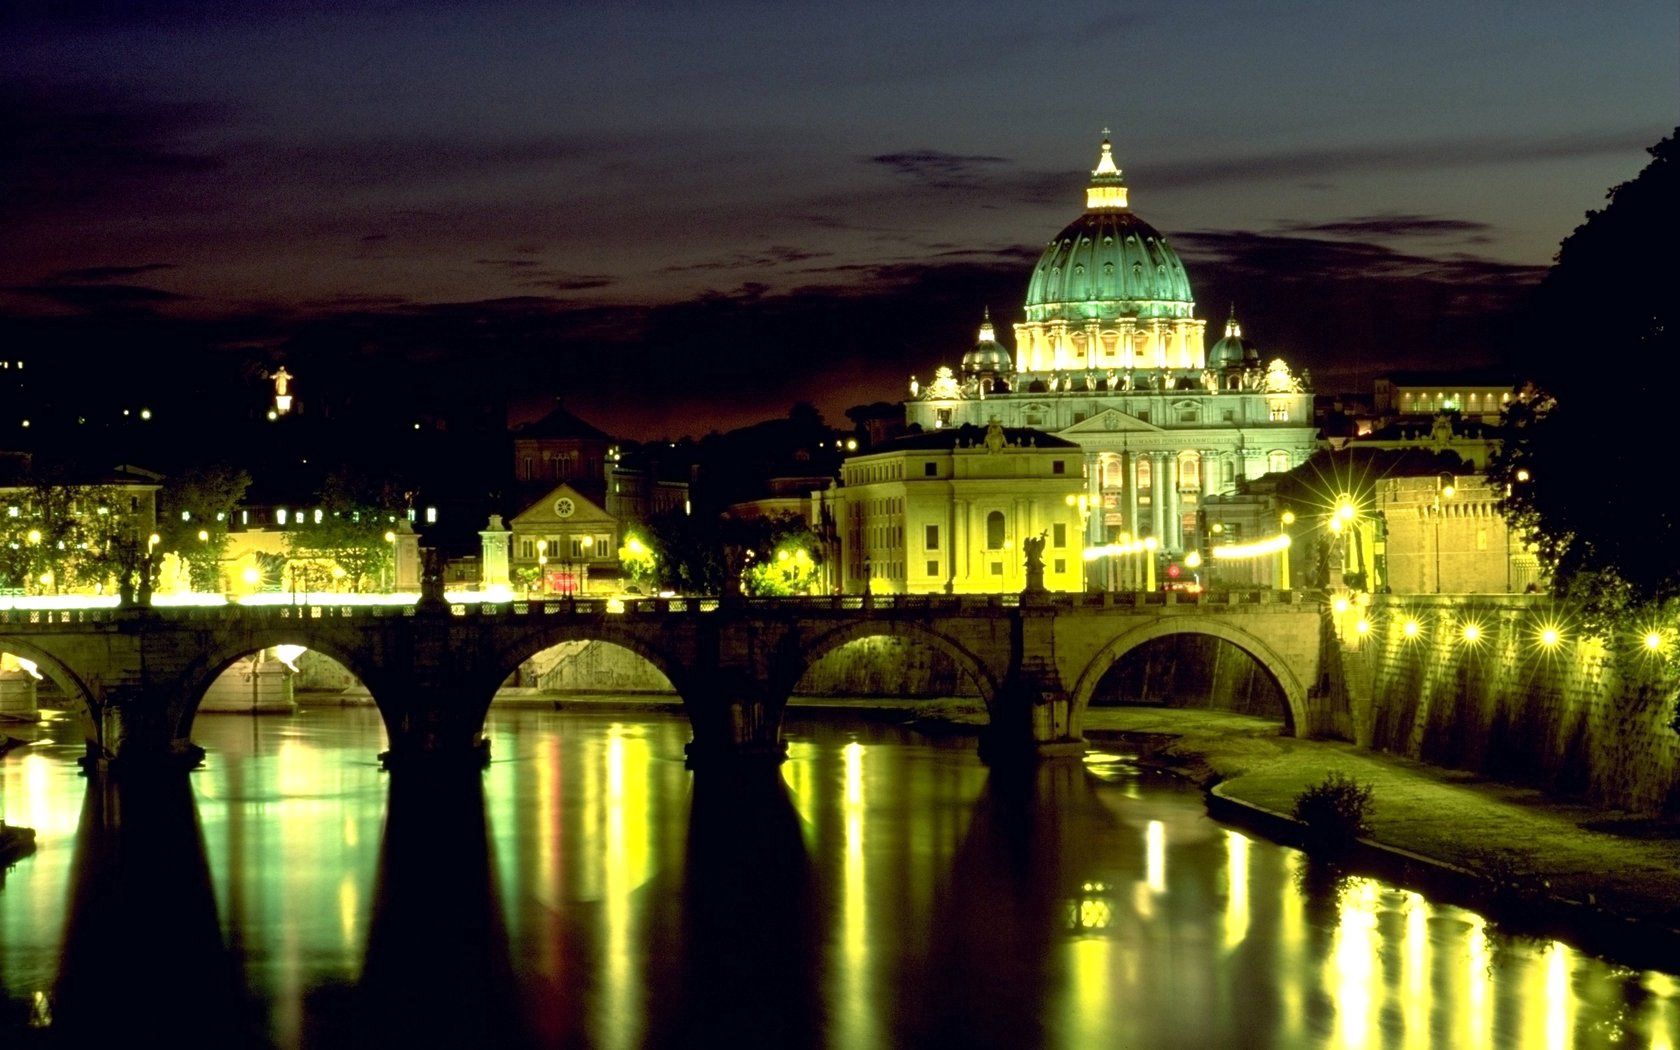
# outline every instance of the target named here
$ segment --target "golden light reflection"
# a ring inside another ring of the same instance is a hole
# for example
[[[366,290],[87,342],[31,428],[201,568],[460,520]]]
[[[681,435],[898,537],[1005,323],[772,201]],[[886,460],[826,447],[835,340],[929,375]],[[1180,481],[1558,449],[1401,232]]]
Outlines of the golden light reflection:
[[[1646,975],[1644,986],[1651,994],[1647,1030],[1651,1036],[1651,1050],[1676,1050],[1671,1031],[1675,1024],[1673,1002],[1676,992],[1676,981],[1665,974],[1651,972]]]
[[[1073,1017],[1071,1027],[1071,1045],[1092,1047],[1113,1044],[1110,975],[1114,942],[1106,937],[1084,937],[1075,939],[1070,943]]]
[[[1571,989],[1571,965],[1573,952],[1561,942],[1553,940],[1544,953],[1543,958],[1546,971],[1545,982],[1546,1023],[1545,1046],[1550,1050],[1559,1050],[1572,1044],[1572,1017],[1574,1004]]]
[[[808,846],[812,844],[812,837],[815,825],[814,817],[816,802],[813,786],[812,760],[816,749],[809,741],[788,741],[788,760],[782,765],[782,776],[789,789],[793,805],[801,819]]]
[[[1486,923],[1480,916],[1469,915],[1470,929],[1467,935],[1467,952],[1465,1030],[1462,1045],[1472,1050],[1491,1046],[1491,947],[1486,930]]]
[[[1158,894],[1166,893],[1166,884],[1165,829],[1163,821],[1150,820],[1146,828],[1146,883],[1152,892]]]
[[[1339,901],[1339,919],[1328,964],[1327,983],[1332,987],[1336,1013],[1334,1045],[1356,1049],[1367,1045],[1372,1033],[1372,1022],[1380,1007],[1379,996],[1382,978],[1381,939],[1377,931],[1377,886],[1373,879],[1349,878]]]
[[[1428,901],[1418,893],[1403,890],[1402,895],[1405,924],[1402,961],[1402,1003],[1405,1045],[1425,1048],[1431,1045],[1430,1019],[1432,1004],[1430,982],[1430,949],[1428,925],[1431,910]]]
[[[1228,882],[1224,920],[1224,947],[1229,951],[1246,939],[1250,921],[1249,880],[1249,839],[1234,831],[1226,830],[1226,837]]]
[[[647,879],[650,829],[648,805],[649,747],[645,738],[617,722],[609,726],[605,752],[605,847],[603,851],[603,909],[605,920],[606,960],[600,1019],[606,1045],[617,1047],[638,1046],[641,1038],[640,1021],[644,1014],[643,994],[645,990],[633,967],[631,895]]]
[[[844,884],[842,909],[844,978],[841,1045],[874,1046],[878,1041],[874,1029],[876,1018],[870,990],[869,969],[870,940],[868,925],[867,872],[865,864],[865,803],[863,767],[866,748],[855,739],[842,748],[844,771],[842,806],[845,833],[844,852]]]
[[[345,948],[354,948],[358,941],[359,896],[355,879],[349,872],[341,877],[338,888],[338,905],[340,934]]]

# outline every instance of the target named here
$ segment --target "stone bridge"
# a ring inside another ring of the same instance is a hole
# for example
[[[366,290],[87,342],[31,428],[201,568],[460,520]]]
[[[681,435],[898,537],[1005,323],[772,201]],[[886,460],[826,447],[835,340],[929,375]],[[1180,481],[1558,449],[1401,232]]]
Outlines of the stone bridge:
[[[387,764],[486,758],[483,724],[496,691],[528,657],[564,641],[599,641],[625,647],[649,661],[672,682],[693,725],[690,765],[732,757],[781,757],[781,719],[789,695],[810,665],[847,642],[894,635],[942,650],[973,679],[989,713],[981,750],[989,762],[1082,752],[1083,714],[1104,672],[1131,649],[1156,638],[1185,632],[1216,636],[1250,654],[1280,686],[1294,733],[1330,736],[1346,719],[1319,684],[1327,619],[1320,605],[1296,594],[1259,591],[1209,595],[1146,594],[847,597],[761,600],[672,599],[535,601],[477,605],[365,606],[304,605],[261,607],[11,610],[0,613],[0,649],[33,661],[86,712],[89,762],[117,767],[198,761],[203,753],[189,739],[194,715],[210,684],[235,661],[278,644],[305,646],[339,661],[367,687],[388,730]]]

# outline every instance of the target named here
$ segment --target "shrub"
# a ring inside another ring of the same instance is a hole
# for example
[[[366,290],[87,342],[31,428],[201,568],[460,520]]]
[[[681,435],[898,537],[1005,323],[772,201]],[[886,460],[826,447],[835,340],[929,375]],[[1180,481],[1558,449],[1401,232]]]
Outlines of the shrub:
[[[1294,816],[1304,824],[1311,844],[1330,849],[1345,849],[1358,837],[1367,833],[1366,811],[1372,797],[1372,788],[1340,772],[1331,772],[1322,782],[1301,792],[1295,799]]]

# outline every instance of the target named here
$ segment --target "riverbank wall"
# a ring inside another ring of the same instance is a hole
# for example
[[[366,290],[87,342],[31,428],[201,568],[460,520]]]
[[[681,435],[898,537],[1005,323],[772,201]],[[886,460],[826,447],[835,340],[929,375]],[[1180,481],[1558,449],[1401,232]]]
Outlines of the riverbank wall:
[[[1680,808],[1680,737],[1670,725],[1675,712],[1675,691],[1660,657],[1645,657],[1635,640],[1585,638],[1549,600],[1541,596],[1418,596],[1379,595],[1365,613],[1369,628],[1362,636],[1347,623],[1340,624],[1341,672],[1357,744],[1449,769],[1463,770],[1638,814],[1670,814]]]

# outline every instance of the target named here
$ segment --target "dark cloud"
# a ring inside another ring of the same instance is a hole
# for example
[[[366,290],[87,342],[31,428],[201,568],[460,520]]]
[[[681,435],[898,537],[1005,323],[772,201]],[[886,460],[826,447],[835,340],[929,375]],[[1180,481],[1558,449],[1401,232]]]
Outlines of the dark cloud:
[[[1304,178],[1321,183],[1328,174],[1385,173],[1426,170],[1441,171],[1470,167],[1634,154],[1662,136],[1666,128],[1609,130],[1549,137],[1449,139],[1364,146],[1310,148],[1239,157],[1216,157],[1150,164],[1147,179],[1152,188],[1186,188],[1228,183]]]
[[[1361,216],[1340,220],[1313,223],[1297,222],[1279,224],[1282,231],[1290,233],[1317,233],[1338,236],[1363,237],[1422,237],[1481,234],[1493,228],[1485,222],[1403,213],[1399,214]]]
[[[148,263],[128,266],[100,266],[59,271],[48,277],[45,283],[57,284],[64,283],[70,284],[100,282],[131,278],[148,273],[177,269],[176,263]]]
[[[554,292],[570,292],[599,289],[607,287],[617,283],[614,278],[603,275],[571,275],[569,276],[541,277],[521,282],[522,286]]]
[[[963,155],[928,149],[922,149],[870,156],[864,159],[869,163],[883,167],[895,173],[915,178],[934,186],[966,185],[989,173],[989,169],[1011,163],[1007,158],[987,155]]]
[[[149,189],[158,180],[200,177],[222,169],[225,159],[195,143],[195,132],[217,115],[211,107],[151,102],[111,86],[67,86],[0,81],[0,214],[17,216],[105,202],[133,191]]]
[[[187,297],[160,289],[137,285],[105,283],[99,284],[81,284],[52,282],[26,286],[14,286],[7,290],[17,294],[49,302],[60,307],[91,314],[117,314],[148,313],[163,305],[185,301]]]

